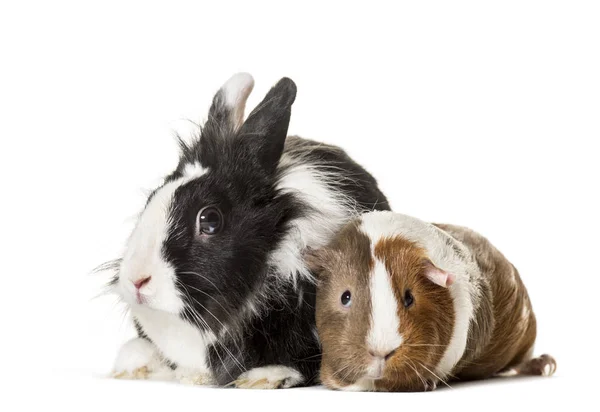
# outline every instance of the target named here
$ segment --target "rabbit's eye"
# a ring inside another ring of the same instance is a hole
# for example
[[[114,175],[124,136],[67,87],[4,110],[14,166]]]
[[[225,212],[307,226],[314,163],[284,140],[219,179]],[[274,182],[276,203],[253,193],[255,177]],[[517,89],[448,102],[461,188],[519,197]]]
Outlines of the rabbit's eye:
[[[222,229],[223,223],[223,216],[219,209],[215,207],[211,206],[203,209],[198,213],[198,229],[201,234],[212,235],[218,233]]]

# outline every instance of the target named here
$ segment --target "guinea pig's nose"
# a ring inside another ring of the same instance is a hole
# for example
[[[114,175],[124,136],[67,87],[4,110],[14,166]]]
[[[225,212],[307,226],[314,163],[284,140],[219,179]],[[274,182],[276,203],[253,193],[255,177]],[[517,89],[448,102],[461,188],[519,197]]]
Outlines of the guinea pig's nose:
[[[377,358],[382,358],[387,361],[390,358],[395,354],[398,348],[394,349],[386,352],[387,351],[377,351],[369,350],[369,354],[374,357]]]
[[[151,276],[147,276],[141,278],[136,281],[134,281],[132,282],[136,288],[138,290],[146,284],[151,280]]]

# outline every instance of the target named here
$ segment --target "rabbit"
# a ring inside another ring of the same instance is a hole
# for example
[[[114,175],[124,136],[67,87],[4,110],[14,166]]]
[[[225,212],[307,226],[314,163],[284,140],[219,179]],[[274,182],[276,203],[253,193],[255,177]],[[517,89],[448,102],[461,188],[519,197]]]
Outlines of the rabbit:
[[[347,223],[326,247],[307,253],[306,260],[318,278],[316,306],[316,322],[322,348],[321,380],[328,388],[353,391],[429,391],[449,381],[467,381],[498,376],[529,375],[552,375],[556,369],[556,361],[550,355],[532,356],[536,335],[536,320],[528,294],[517,270],[486,238],[465,227],[443,224],[431,224],[409,216],[389,211],[374,211],[363,215]]]
[[[254,79],[249,73],[239,73],[232,76],[214,96],[207,120],[193,143],[180,142],[181,152],[177,166],[149,196],[126,243],[122,257],[114,262],[115,274],[108,286],[129,308],[138,336],[124,344],[117,355],[112,373],[116,378],[173,379],[192,384],[272,389],[318,384],[320,346],[315,328],[315,279],[304,260],[304,250],[323,247],[346,222],[363,212],[373,210],[390,210],[388,200],[379,188],[376,179],[338,147],[286,134],[297,89],[292,79],[284,77],[273,86],[258,106],[244,119],[246,101],[254,86]]]

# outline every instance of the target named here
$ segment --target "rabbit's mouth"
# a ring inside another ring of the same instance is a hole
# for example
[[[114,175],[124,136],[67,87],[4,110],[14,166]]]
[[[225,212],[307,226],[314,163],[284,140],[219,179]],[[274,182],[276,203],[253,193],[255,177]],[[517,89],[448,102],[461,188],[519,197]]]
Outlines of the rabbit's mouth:
[[[147,299],[145,295],[140,292],[138,289],[136,292],[135,299],[137,304],[142,305],[146,304],[147,303]]]

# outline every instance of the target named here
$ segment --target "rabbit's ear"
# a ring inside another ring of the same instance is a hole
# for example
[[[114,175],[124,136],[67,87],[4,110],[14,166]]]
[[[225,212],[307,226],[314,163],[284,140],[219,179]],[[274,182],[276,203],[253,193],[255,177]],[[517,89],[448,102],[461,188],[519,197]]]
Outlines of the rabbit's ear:
[[[237,73],[230,78],[219,90],[215,95],[209,113],[209,118],[206,122],[213,122],[218,125],[228,127],[233,131],[237,131],[243,123],[246,102],[254,86],[254,79],[249,73]]]
[[[240,129],[239,137],[251,145],[251,149],[258,157],[259,163],[267,173],[274,171],[279,161],[283,150],[291,115],[291,107],[295,100],[297,88],[294,82],[288,78],[282,78],[270,90],[262,101],[251,113]]]

